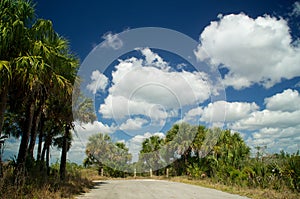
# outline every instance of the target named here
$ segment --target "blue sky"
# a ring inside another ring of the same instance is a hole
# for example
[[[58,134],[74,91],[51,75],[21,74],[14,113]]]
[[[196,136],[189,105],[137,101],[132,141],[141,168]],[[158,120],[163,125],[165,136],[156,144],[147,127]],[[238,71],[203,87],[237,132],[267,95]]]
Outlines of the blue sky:
[[[99,120],[93,124],[86,124],[83,128],[77,125],[76,129],[78,134],[69,155],[69,160],[80,162],[84,156],[84,147],[89,136],[97,132],[109,133],[114,139],[124,141],[133,153],[137,153],[140,144],[145,138],[155,134],[163,137],[165,132],[174,122],[185,121],[190,123],[229,128],[240,133],[251,147],[266,145],[269,152],[278,152],[283,149],[289,152],[294,152],[299,149],[300,137],[300,25],[300,2],[288,0],[240,1],[236,0],[216,1],[129,1],[54,1],[36,1],[37,16],[52,20],[56,31],[70,41],[71,48],[81,59],[82,67],[90,68],[85,75],[87,81],[83,90],[95,99],[95,108]],[[110,53],[117,51],[128,44],[128,40],[123,40],[123,35],[132,34],[132,30],[145,27],[153,27],[170,29],[187,36],[196,43],[193,56],[203,67],[197,70],[186,60],[173,53],[139,46],[137,51],[125,54],[105,66],[88,64],[107,59],[100,56],[101,47],[111,47]],[[219,81],[211,83],[211,75],[206,68],[217,69],[220,73]],[[7,147],[11,152],[16,144]],[[58,157],[57,152],[53,151],[53,157]],[[211,91],[216,88],[215,94]],[[91,60],[98,56],[97,60]]]

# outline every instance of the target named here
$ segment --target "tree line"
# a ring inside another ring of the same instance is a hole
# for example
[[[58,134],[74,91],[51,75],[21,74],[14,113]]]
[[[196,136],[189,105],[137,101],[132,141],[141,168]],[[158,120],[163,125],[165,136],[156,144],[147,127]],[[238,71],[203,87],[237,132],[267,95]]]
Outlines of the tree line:
[[[162,138],[158,136],[152,136],[144,140],[142,143],[138,161],[133,163],[130,162],[130,155],[126,146],[122,145],[123,153],[115,153],[115,148],[122,149],[113,145],[118,143],[113,143],[108,135],[98,134],[91,137],[87,145],[86,152],[88,157],[85,161],[85,166],[92,164],[104,169],[106,175],[116,177],[131,175],[136,172],[143,176],[149,176],[150,168],[157,175],[166,175],[166,169],[169,176],[185,176],[198,179],[207,178],[216,183],[222,183],[228,185],[235,185],[244,187],[259,188],[269,188],[279,190],[289,189],[300,192],[300,160],[299,151],[294,154],[289,154],[282,151],[278,154],[267,154],[264,147],[255,147],[256,153],[251,153],[250,148],[239,134],[230,130],[224,130],[217,128],[210,129],[203,126],[196,126],[185,123],[180,124],[174,124],[170,130],[166,132],[166,136]],[[106,163],[110,157],[114,164],[103,164],[102,159]],[[108,141],[110,148],[103,144],[103,140]]]

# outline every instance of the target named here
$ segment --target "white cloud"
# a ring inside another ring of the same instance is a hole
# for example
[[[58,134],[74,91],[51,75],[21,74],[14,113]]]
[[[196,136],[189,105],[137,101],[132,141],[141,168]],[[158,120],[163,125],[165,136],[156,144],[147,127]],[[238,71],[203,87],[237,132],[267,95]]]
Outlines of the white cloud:
[[[137,130],[141,128],[142,128],[142,126],[148,122],[147,120],[140,118],[135,118],[133,119],[131,118],[129,119],[124,123],[119,126],[120,130],[125,130],[123,131],[130,130]]]
[[[101,73],[97,70],[96,70],[92,72],[91,78],[92,82],[91,83],[87,85],[87,89],[93,92],[93,94],[97,94],[95,93],[99,90],[105,90],[105,87],[106,89],[108,83],[108,79],[105,75]]]
[[[147,116],[151,118],[151,120],[156,121],[162,119],[166,119],[169,114],[165,112],[165,109],[162,109],[162,107],[155,104],[142,101],[129,99],[123,96],[117,96],[109,95],[105,100],[105,104],[101,104],[99,112],[103,115],[104,118],[108,118],[121,119],[126,118],[126,116],[142,115]],[[172,113],[174,112],[170,112],[170,114]]]
[[[282,91],[282,93],[278,93],[268,98],[265,98],[266,109],[259,111],[255,111],[250,114],[246,117],[232,124],[232,128],[236,129],[257,130],[264,127],[273,128],[285,128],[297,126],[299,123],[300,113],[300,109],[299,105],[300,101],[300,97],[298,91],[289,89]]]
[[[182,121],[186,122],[190,122],[194,123],[195,122],[199,122],[199,119],[200,117],[203,113],[203,109],[200,107],[195,108],[190,110],[186,113],[185,114],[182,120]],[[180,120],[179,122],[181,122]]]
[[[236,89],[240,89],[251,86],[255,83],[260,84],[268,88],[279,82],[284,78],[289,79],[300,75],[300,47],[291,45],[292,39],[287,22],[283,19],[278,19],[267,15],[253,19],[244,14],[231,14],[222,17],[217,21],[211,22],[200,35],[200,43],[195,53],[198,59],[209,61],[213,66],[225,67],[230,71],[225,76],[223,83],[227,86],[232,86]]]
[[[292,112],[296,110],[300,110],[300,96],[298,91],[296,90],[294,90],[288,89],[281,93],[279,93],[269,98],[266,98],[265,101],[266,107],[268,110],[275,111],[285,111]]]
[[[84,123],[80,124],[76,122],[75,121],[75,126],[74,130],[83,138],[87,138],[92,135],[96,133],[100,133],[109,134],[114,132],[117,128],[114,124],[110,126],[106,124],[102,124],[104,123],[97,121],[92,122],[94,123]]]
[[[196,103],[200,103],[206,100],[210,97],[210,87],[209,80],[206,74],[202,72],[193,72],[183,71],[179,72],[169,70],[169,66],[156,54],[150,51],[150,49],[142,49],[142,52],[145,57],[145,61],[141,59],[133,58],[122,60],[118,60],[121,62],[115,67],[116,69],[112,74],[112,85],[109,89],[109,94],[100,107],[99,111],[104,118],[125,118],[129,116],[140,115],[149,116],[152,122],[158,121],[160,123],[168,117],[175,116],[178,114],[178,110],[184,106],[193,105]]]
[[[114,49],[114,50],[118,50],[118,49],[122,48],[123,44],[123,42],[118,36],[118,34],[115,34],[109,33],[101,37],[106,41],[103,42],[101,47],[110,47]]]
[[[169,71],[171,68],[172,67],[168,66],[168,63],[163,60],[158,54],[153,52],[148,48],[142,48],[144,49],[140,49],[141,53],[144,55],[145,59],[145,65],[152,66],[161,69],[165,71]]]
[[[272,111],[265,109],[265,110],[254,112],[250,114],[247,118],[240,120],[232,125],[232,128],[242,130],[257,130],[261,128],[267,127],[278,128],[286,128],[295,126],[299,124],[300,112],[300,111],[289,112],[277,111]]]
[[[299,123],[300,113],[299,101],[300,99],[299,92],[295,90],[287,89],[282,92],[265,99],[266,108],[263,110],[255,110],[251,112],[245,117],[229,124],[230,128],[235,129],[240,131],[253,132],[248,138],[247,142],[252,148],[256,146],[267,146],[267,152],[279,152],[281,149],[291,153],[297,152],[295,151],[299,149],[300,133],[300,127]]]
[[[253,147],[258,146],[267,146],[267,151],[272,152],[277,152],[277,153],[281,150],[288,151],[286,152],[293,153],[300,149],[299,148],[300,135],[299,132],[300,127],[299,125],[295,127],[289,127],[284,129],[278,128],[263,128],[254,133],[252,136],[247,139],[247,143]]]
[[[208,104],[208,106],[203,109],[203,112],[201,116],[201,121],[210,122],[224,122],[224,121],[228,122],[232,122],[240,120],[247,117],[248,115],[254,111],[258,110],[259,107],[254,103],[240,102],[232,102],[220,101],[216,101],[216,102]]]

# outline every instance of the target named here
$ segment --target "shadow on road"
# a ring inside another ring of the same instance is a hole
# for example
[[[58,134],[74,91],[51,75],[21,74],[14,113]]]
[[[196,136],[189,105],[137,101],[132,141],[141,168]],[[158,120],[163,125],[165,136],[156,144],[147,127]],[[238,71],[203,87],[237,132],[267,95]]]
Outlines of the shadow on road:
[[[106,184],[109,184],[109,182],[101,181],[93,181],[93,183],[88,187],[89,189],[88,193],[89,192],[93,191],[91,190],[96,190],[102,188],[100,187]],[[85,195],[87,192],[87,191],[82,190],[78,193],[78,197]]]
[[[93,186],[89,188],[92,189],[97,189],[103,185],[108,184],[109,184],[109,182],[101,181],[94,181],[93,184]]]

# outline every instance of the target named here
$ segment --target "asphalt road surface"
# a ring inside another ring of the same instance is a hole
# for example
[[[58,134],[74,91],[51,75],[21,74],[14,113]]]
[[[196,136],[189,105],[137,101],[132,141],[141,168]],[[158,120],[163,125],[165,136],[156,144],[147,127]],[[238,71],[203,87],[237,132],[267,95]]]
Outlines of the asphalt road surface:
[[[88,193],[81,195],[76,198],[81,199],[203,199],[243,199],[248,198],[237,195],[235,195],[216,190],[193,185],[159,180],[110,180],[108,181],[98,181],[96,186]]]

